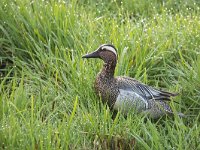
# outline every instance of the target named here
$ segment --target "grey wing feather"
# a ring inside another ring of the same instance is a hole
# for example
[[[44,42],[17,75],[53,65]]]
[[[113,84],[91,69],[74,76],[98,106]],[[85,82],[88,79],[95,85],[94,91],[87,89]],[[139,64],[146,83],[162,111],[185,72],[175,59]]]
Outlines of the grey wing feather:
[[[118,77],[119,89],[130,90],[131,90],[138,93],[140,95],[146,99],[151,100],[151,99],[156,100],[165,100],[169,101],[170,99],[170,97],[178,95],[177,93],[172,93],[163,91],[144,84],[132,78],[126,77]]]

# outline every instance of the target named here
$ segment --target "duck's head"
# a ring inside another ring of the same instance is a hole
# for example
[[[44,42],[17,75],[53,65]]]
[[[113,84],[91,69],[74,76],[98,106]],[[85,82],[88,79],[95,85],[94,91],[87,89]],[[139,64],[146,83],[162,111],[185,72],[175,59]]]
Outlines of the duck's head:
[[[116,49],[113,45],[109,44],[105,44],[101,45],[98,49],[91,53],[87,54],[81,57],[84,58],[98,58],[102,59],[105,63],[116,63],[117,59],[117,54]]]

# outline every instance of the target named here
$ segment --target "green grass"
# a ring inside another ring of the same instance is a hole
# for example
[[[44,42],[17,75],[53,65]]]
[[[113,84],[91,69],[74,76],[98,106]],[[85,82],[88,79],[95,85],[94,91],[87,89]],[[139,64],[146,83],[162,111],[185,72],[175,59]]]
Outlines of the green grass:
[[[110,149],[119,146],[126,148],[135,147],[135,149],[200,149],[200,50],[200,4],[198,0],[158,1],[159,0],[125,1],[75,1],[60,1],[52,0],[48,1],[10,0],[1,0],[0,11],[0,67],[0,120],[0,149],[106,149]],[[82,61],[81,56],[96,49],[102,43],[112,43],[118,48],[119,59],[115,74],[133,77],[149,85],[180,93],[178,97],[174,98],[179,104],[171,103],[173,110],[182,112],[190,117],[180,119],[176,114],[174,118],[164,117],[157,121],[147,119],[143,116],[129,113],[126,119],[119,113],[115,120],[111,119],[112,114],[107,107],[103,105],[93,91],[93,82],[97,73],[102,66],[102,62],[98,60]],[[4,69],[1,64],[7,64]]]

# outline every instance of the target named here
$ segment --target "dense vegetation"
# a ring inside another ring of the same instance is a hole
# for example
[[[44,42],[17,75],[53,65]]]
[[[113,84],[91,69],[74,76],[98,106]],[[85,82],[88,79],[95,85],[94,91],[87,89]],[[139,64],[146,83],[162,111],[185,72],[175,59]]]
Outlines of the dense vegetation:
[[[200,47],[200,2],[196,0],[140,0],[126,0],[122,1],[116,0],[100,0],[96,2],[92,0],[85,1],[71,0],[1,0],[0,11],[0,149],[99,149],[111,149],[115,147],[142,149],[200,149]],[[100,102],[93,90],[93,82],[102,65],[101,60],[82,60],[81,55],[94,50],[102,43],[112,43],[118,48],[119,59],[115,74],[133,77],[149,85],[180,93],[174,100],[180,104],[171,101],[171,106],[175,112],[182,112],[188,116],[180,119],[177,115],[173,117],[164,117],[158,120],[151,120],[140,115],[131,113],[125,119],[121,113],[112,121],[112,112]]]

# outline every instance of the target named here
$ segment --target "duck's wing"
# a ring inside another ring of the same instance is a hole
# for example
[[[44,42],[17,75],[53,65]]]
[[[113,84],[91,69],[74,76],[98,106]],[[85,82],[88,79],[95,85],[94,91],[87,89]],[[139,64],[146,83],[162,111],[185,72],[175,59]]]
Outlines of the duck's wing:
[[[177,93],[172,93],[163,91],[144,84],[132,78],[126,77],[119,77],[117,78],[118,84],[118,88],[121,89],[125,90],[130,91],[130,90],[138,94],[144,98],[144,99],[149,100],[165,100],[170,101],[170,97],[172,97],[178,95]]]

